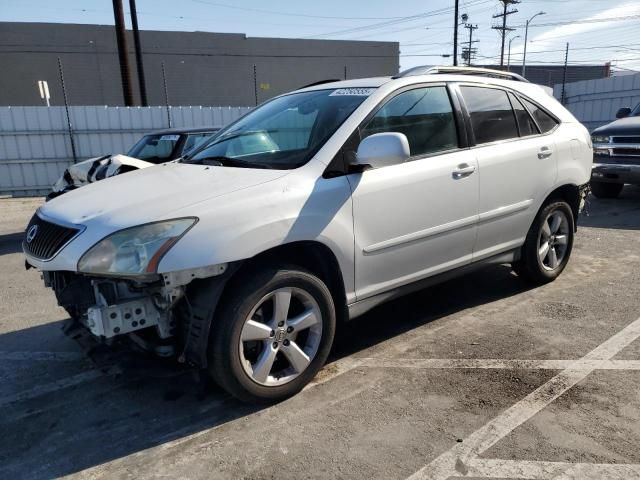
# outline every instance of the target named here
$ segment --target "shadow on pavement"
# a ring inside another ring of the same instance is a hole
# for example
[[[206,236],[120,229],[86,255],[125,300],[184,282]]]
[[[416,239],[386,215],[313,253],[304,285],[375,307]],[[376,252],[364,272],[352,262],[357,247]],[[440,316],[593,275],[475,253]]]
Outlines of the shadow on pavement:
[[[0,255],[5,255],[22,252],[21,242],[22,242],[24,235],[22,232],[18,233],[4,234],[0,235]]]
[[[133,361],[134,367],[144,367],[131,370],[131,358],[122,368],[125,374],[108,374],[82,379],[97,368],[80,354],[71,360],[44,361],[36,359],[0,361],[0,428],[3,433],[0,443],[0,478],[49,478],[67,475],[215,427],[258,411],[261,407],[242,405],[211,384],[194,382],[193,373],[160,362],[145,371],[144,364]],[[339,359],[458,311],[522,293],[528,288],[505,266],[494,266],[387,303],[340,328],[331,360]],[[62,321],[0,335],[0,354],[26,346],[60,343]],[[72,380],[79,378],[83,380],[74,385]],[[55,388],[47,392],[45,385]]]
[[[582,214],[579,220],[579,226],[598,228],[634,230],[640,230],[640,187],[636,186],[626,185],[618,198],[612,199],[598,199],[591,195],[588,201],[588,216]]]

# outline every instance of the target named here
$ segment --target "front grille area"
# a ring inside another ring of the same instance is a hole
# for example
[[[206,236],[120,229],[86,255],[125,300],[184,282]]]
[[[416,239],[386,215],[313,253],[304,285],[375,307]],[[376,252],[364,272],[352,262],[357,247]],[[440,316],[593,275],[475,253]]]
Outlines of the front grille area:
[[[613,136],[615,137],[611,137],[611,142],[615,144],[640,144],[640,136]]]
[[[630,148],[613,148],[612,150],[612,154],[616,156],[640,156],[640,149]]]
[[[25,232],[25,238],[23,242],[23,249],[30,255],[38,259],[47,260],[55,256],[63,246],[67,244],[71,239],[79,233],[80,229],[66,227],[49,222],[42,219],[36,214],[32,218]]]

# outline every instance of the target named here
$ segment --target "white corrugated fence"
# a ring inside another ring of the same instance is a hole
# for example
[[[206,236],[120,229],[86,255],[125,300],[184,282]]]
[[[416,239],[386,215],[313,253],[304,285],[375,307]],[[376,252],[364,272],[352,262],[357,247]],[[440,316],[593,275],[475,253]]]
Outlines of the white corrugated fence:
[[[622,107],[633,107],[640,103],[640,74],[634,74],[602,79],[582,81],[567,84],[565,88],[565,106],[591,131],[598,127],[615,120],[616,112]],[[562,84],[554,86],[554,96],[560,100],[562,93]]]
[[[88,158],[115,153],[125,153],[145,132],[172,127],[196,127],[203,126],[222,127],[249,111],[252,107],[200,107],[196,106],[166,107],[131,107],[75,106],[69,107],[69,119],[64,107],[0,107],[0,195],[27,196],[43,195],[49,192],[51,187],[67,166],[75,162],[71,139],[75,148],[75,161],[80,161]]]

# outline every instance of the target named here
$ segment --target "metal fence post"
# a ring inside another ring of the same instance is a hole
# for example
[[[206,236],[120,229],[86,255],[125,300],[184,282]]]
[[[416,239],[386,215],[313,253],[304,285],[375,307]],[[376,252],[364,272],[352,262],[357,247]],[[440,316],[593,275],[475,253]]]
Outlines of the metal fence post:
[[[253,75],[254,87],[255,103],[256,107],[258,104],[258,96],[257,77],[257,69],[256,65],[253,65]]]
[[[161,63],[164,92],[164,93],[166,109],[168,122],[168,127],[171,128],[172,126],[170,110],[168,92],[168,90],[166,77],[165,64],[163,60]]]
[[[77,163],[77,157],[73,132],[72,125],[70,118],[69,106],[64,77],[63,67],[60,56],[57,59],[60,78],[63,95],[69,135],[72,153],[73,163]]]

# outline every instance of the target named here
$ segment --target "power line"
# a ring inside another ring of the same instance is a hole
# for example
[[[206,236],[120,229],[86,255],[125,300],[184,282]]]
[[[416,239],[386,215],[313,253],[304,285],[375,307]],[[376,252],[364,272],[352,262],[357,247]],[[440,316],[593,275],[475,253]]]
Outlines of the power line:
[[[519,4],[521,0],[499,0],[503,5],[503,13],[494,15],[493,14],[493,19],[502,18],[502,26],[497,25],[491,26],[492,29],[500,31],[501,39],[501,45],[500,66],[503,67],[504,65],[504,58],[505,40],[507,32],[512,31],[516,29],[507,26],[507,17],[518,12],[518,10],[516,9],[509,10],[509,6],[512,5]]]

